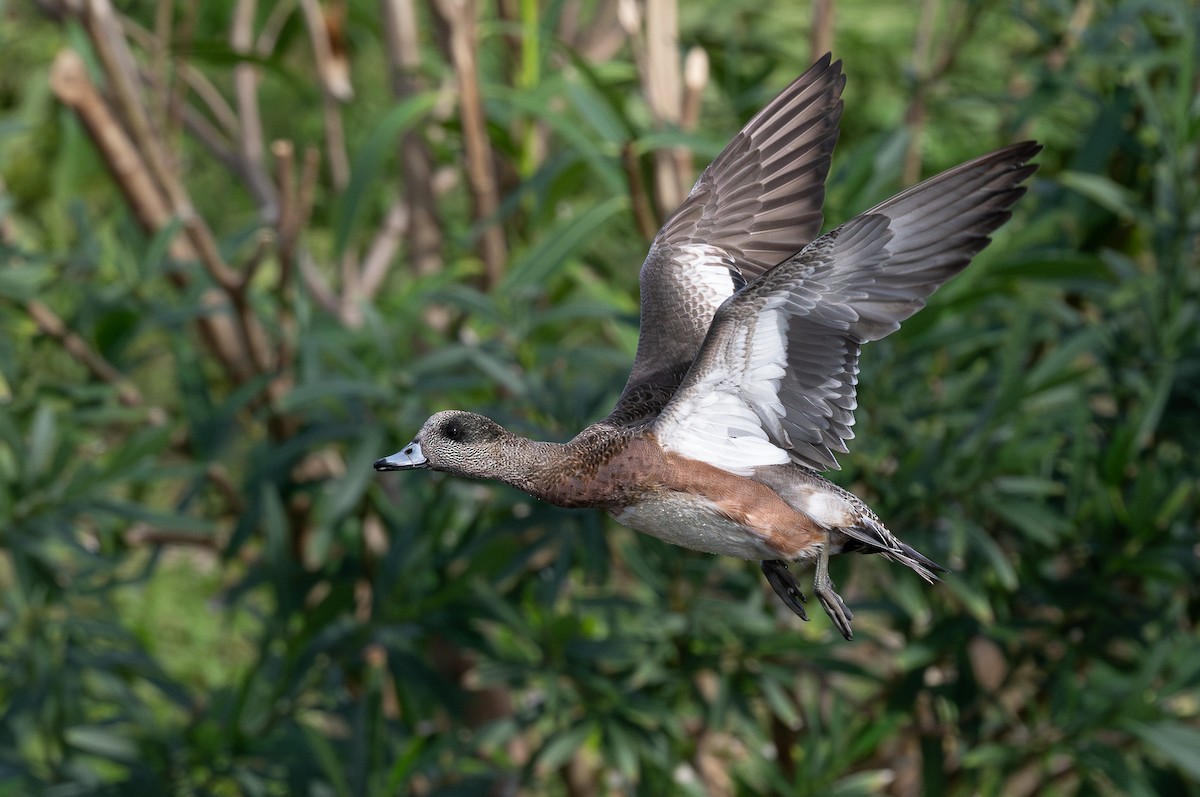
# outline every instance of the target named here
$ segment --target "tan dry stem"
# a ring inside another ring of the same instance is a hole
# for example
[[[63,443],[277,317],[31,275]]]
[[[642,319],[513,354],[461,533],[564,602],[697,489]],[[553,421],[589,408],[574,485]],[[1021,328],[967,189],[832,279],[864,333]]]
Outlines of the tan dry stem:
[[[147,165],[87,76],[86,69],[80,57],[71,50],[62,50],[56,58],[50,71],[50,85],[57,98],[75,112],[88,132],[139,222],[151,234],[160,233],[174,218],[165,197],[153,179]],[[214,354],[239,382],[247,380],[252,372],[243,342],[244,334],[233,322],[230,303],[214,288],[202,293],[201,302],[213,310],[200,316],[197,321],[202,337]],[[180,261],[198,260],[198,254],[187,237],[175,235],[167,245],[170,258]],[[171,271],[171,279],[179,288],[187,284],[186,278],[180,271]]]
[[[814,62],[825,54],[833,51],[834,29],[834,23],[835,17],[833,0],[813,0],[811,14],[812,18],[809,47],[810,62]]]
[[[259,69],[251,60],[241,60],[234,68],[233,81],[238,123],[237,148],[242,160],[242,173],[265,222],[273,223],[278,213],[278,199],[267,173],[264,152],[264,135],[258,97]],[[256,11],[256,0],[239,0],[235,8],[230,36],[231,49],[245,59],[255,54],[253,25]]]
[[[408,131],[400,139],[400,159],[407,223],[408,262],[417,274],[426,275],[438,273],[444,265],[442,227],[436,203],[433,158],[423,138],[416,131]],[[417,75],[421,67],[418,22],[413,0],[381,0],[380,4],[392,94],[398,100],[404,100],[416,94],[421,88]],[[380,236],[390,235],[389,225],[394,220],[389,216],[388,222],[379,232]],[[383,279],[369,280],[364,275],[364,283],[381,284]],[[368,298],[374,296],[374,291],[364,285],[364,292]]]
[[[116,388],[120,402],[126,406],[137,407],[143,404],[142,395],[135,385],[131,382],[105,358],[91,347],[83,338],[68,328],[65,324],[48,306],[36,299],[30,299],[25,305],[26,310],[42,332],[56,339],[67,353],[100,380],[109,384]]]
[[[503,273],[507,248],[504,233],[496,218],[499,207],[499,192],[480,91],[475,51],[477,44],[477,9],[475,0],[436,0],[436,7],[449,29],[449,47],[459,95],[460,110],[467,164],[466,172],[474,204],[474,215],[480,233],[479,250],[484,263],[486,286],[491,287],[498,283]]]
[[[326,147],[326,156],[333,185],[338,192],[345,191],[350,179],[350,161],[347,150],[341,112],[341,106],[347,95],[353,97],[353,90],[349,83],[349,71],[347,66],[342,86],[333,75],[337,70],[333,63],[334,58],[331,46],[326,16],[317,0],[300,0],[299,5],[309,33],[309,39],[320,80]]]

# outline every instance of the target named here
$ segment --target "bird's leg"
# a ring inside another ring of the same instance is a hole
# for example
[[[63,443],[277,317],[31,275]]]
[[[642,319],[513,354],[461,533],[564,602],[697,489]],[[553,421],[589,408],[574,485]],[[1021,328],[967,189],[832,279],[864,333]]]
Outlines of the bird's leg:
[[[804,621],[809,620],[803,605],[806,601],[806,597],[801,590],[798,582],[783,560],[761,560],[760,566],[766,578],[774,590],[784,603]]]
[[[836,592],[828,570],[829,558],[828,548],[823,545],[817,561],[813,587],[814,593],[818,598],[826,612],[845,639],[850,640],[853,636],[851,625],[853,614],[845,604],[843,600]]]

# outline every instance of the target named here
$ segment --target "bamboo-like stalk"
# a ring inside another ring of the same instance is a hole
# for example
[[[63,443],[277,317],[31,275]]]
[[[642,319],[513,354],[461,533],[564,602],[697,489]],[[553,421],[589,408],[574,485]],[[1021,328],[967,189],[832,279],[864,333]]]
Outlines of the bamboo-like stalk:
[[[689,52],[686,69],[679,53],[677,0],[647,0],[644,11],[632,0],[624,0],[618,9],[621,24],[629,35],[643,88],[655,126],[660,129],[673,127],[685,130],[693,127],[699,115],[700,98],[707,81],[707,57],[698,47]],[[681,204],[694,182],[695,172],[691,152],[682,146],[657,150],[652,156],[654,176],[652,190],[659,218],[663,218]]]
[[[88,130],[114,176],[130,207],[144,227],[151,230],[160,230],[170,222],[171,216],[167,201],[160,191],[139,151],[128,137],[105,101],[98,93],[88,77],[82,61],[74,51],[64,50],[56,58],[50,71],[50,86],[58,99],[76,112],[81,121]],[[178,259],[195,259],[195,252],[184,239],[176,237],[168,244],[171,256]]]
[[[204,74],[188,63],[178,61],[178,55],[173,65],[177,77],[176,84],[195,94],[219,128],[222,135],[227,137],[231,140],[236,136],[239,124],[236,114],[218,90]],[[127,18],[121,18],[121,31],[135,43],[149,50],[156,46],[155,35]]]
[[[911,72],[915,76],[912,94],[905,115],[905,124],[910,134],[902,172],[902,180],[905,185],[916,183],[921,177],[922,160],[920,146],[927,115],[928,97],[932,88],[952,70],[962,49],[971,38],[980,15],[970,13],[962,3],[952,1],[947,8],[946,32],[939,36],[936,32],[939,0],[923,0],[915,36]]]
[[[92,45],[103,66],[114,100],[114,111],[108,114],[110,119],[119,120],[127,131],[154,184],[166,199],[173,214],[182,220],[185,232],[203,266],[217,284],[231,291],[237,283],[236,277],[224,262],[206,224],[196,214],[188,196],[177,176],[170,166],[170,160],[160,136],[155,132],[139,94],[136,66],[120,24],[109,0],[84,0],[82,19]],[[262,349],[247,331],[245,343],[248,352],[261,354]],[[81,72],[83,80],[90,86],[86,73]],[[246,328],[245,318],[238,322]]]
[[[371,245],[364,266],[363,291],[366,298],[372,298],[382,284],[391,253],[384,262],[381,255],[392,245],[390,239],[396,230],[396,222],[403,216],[409,263],[417,274],[427,275],[439,272],[445,263],[442,256],[443,234],[437,207],[432,154],[422,137],[416,131],[408,131],[400,138],[399,153],[404,202],[403,215],[395,208],[396,215],[389,213]],[[416,10],[413,0],[381,0],[380,5],[392,96],[401,101],[415,94],[421,87],[416,76],[421,66]]]
[[[694,131],[699,121],[703,92],[708,83],[709,65],[707,52],[699,47],[691,47],[685,57],[683,75],[683,92],[681,103],[679,124],[683,130]],[[681,161],[681,167],[686,169],[685,176],[689,176],[693,169],[691,154],[684,150],[687,156],[685,161]]]
[[[619,19],[618,5],[625,0],[603,0],[587,3],[592,15],[584,22],[581,17],[583,3],[579,0],[563,3],[558,32],[559,38],[568,44],[586,60],[597,63],[607,62],[615,57],[628,40],[628,35]]]
[[[402,200],[393,202],[378,229],[362,261],[362,275],[359,288],[363,298],[370,298],[377,294],[388,272],[390,265],[411,225],[411,217],[408,203]]]
[[[182,20],[175,30],[173,37],[165,42],[172,55],[170,91],[167,98],[166,117],[164,124],[164,134],[168,141],[176,141],[181,131],[184,127],[183,114],[186,107],[186,97],[188,85],[181,75],[190,68],[189,59],[198,13],[199,0],[185,0]]]
[[[436,8],[449,30],[449,52],[457,85],[467,167],[466,173],[474,205],[474,216],[479,229],[479,252],[484,263],[486,287],[493,287],[501,280],[507,255],[507,246],[504,233],[496,218],[499,207],[499,194],[492,152],[486,129],[486,120],[482,102],[475,51],[478,44],[477,6],[475,0],[436,0]]]
[[[654,119],[660,127],[678,126],[681,120],[683,105],[683,79],[679,52],[677,0],[647,0],[645,18],[645,54],[642,81]],[[685,173],[690,155],[676,147],[654,152],[655,174],[654,188],[660,214],[665,216],[681,203],[690,186],[692,175]]]
[[[158,129],[167,131],[171,89],[169,77],[170,73],[169,46],[172,36],[171,32],[175,5],[174,0],[161,0],[155,9],[153,45],[149,50],[151,67],[148,73],[151,96],[149,102],[152,109],[152,119],[156,120]]]
[[[631,144],[627,144],[622,148],[621,157],[634,218],[639,233],[648,241],[654,238],[660,223],[655,214],[642,177],[639,160]]]
[[[243,59],[234,67],[233,82],[238,121],[237,149],[243,162],[246,182],[259,207],[262,218],[269,224],[277,218],[279,201],[267,173],[264,151],[264,136],[258,98],[258,66],[249,58],[255,54],[253,25],[256,9],[256,0],[238,0],[234,12],[230,35],[231,49]]]
[[[905,123],[910,135],[903,163],[902,181],[906,185],[915,183],[919,180],[921,168],[920,136],[925,123],[928,85],[931,76],[930,53],[934,36],[939,0],[922,0],[914,40],[911,69],[915,79],[912,96],[906,110]]]
[[[816,60],[833,49],[834,31],[834,7],[833,0],[813,0],[811,14],[812,22],[810,30],[809,53],[810,62]]]
[[[290,140],[276,140],[270,148],[275,161],[276,189],[280,198],[280,210],[275,237],[275,248],[279,269],[275,290],[278,310],[278,331],[274,361],[278,364],[276,370],[266,389],[268,399],[273,403],[283,398],[294,384],[294,363],[297,349],[292,290],[294,278],[297,245],[301,231],[307,224],[311,215],[318,172],[319,157],[317,149],[311,147],[306,150],[299,179],[295,176],[294,146]]]
[[[1078,0],[1072,12],[1067,27],[1058,46],[1049,52],[1046,57],[1047,66],[1054,71],[1061,71],[1064,67],[1070,54],[1076,49],[1083,35],[1087,30],[1096,9],[1095,0]]]
[[[315,0],[300,0],[300,6],[306,22],[316,69],[323,91],[341,104],[353,100],[354,92],[342,30],[344,24],[345,8],[341,2],[329,2],[323,7]]]
[[[311,255],[302,249],[297,255],[300,276],[310,297],[326,312],[336,317],[340,313],[341,307],[340,299],[321,272]]]
[[[316,0],[300,0],[300,6],[309,34],[309,39],[320,82],[325,133],[326,155],[334,188],[341,193],[348,186],[350,177],[350,162],[346,144],[341,108],[342,103],[354,95],[349,79],[348,67],[335,58],[326,16]],[[350,264],[354,270],[358,264]]]

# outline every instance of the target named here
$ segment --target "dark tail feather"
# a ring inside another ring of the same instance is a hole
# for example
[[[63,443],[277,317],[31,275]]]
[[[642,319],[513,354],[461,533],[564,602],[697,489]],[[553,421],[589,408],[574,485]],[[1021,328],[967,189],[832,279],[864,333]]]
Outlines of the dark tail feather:
[[[907,566],[912,569],[925,580],[931,584],[941,581],[936,574],[949,572],[948,569],[938,564],[906,544],[897,540],[899,551],[882,551],[884,556]]]
[[[870,518],[864,517],[854,526],[839,529],[861,544],[853,549],[865,553],[878,553],[893,561],[900,563],[912,569],[930,584],[940,581],[936,573],[950,571],[933,561],[897,538],[880,523]]]

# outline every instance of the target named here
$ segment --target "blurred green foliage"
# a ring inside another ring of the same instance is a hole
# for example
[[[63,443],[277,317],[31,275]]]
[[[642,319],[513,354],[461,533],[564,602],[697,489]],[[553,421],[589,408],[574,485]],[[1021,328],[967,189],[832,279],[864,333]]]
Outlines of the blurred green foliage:
[[[1024,136],[1046,143],[1031,191],[991,247],[898,333],[864,351],[857,439],[836,480],[862,495],[900,536],[955,571],[935,589],[880,559],[841,557],[833,572],[857,614],[855,642],[845,644],[820,613],[803,626],[765,589],[756,566],[668,547],[591,513],[545,507],[507,488],[424,473],[377,477],[369,463],[403,443],[434,409],[474,408],[526,433],[561,440],[607,411],[623,383],[636,337],[636,271],[644,252],[622,153],[686,143],[702,165],[778,89],[807,66],[808,10],[780,2],[749,10],[710,1],[682,8],[680,41],[706,48],[712,68],[699,130],[660,131],[650,121],[628,42],[607,62],[589,63],[554,36],[567,4],[521,4],[526,27],[484,17],[477,49],[491,147],[508,171],[498,219],[511,247],[500,283],[482,288],[467,182],[459,177],[441,195],[444,268],[419,275],[399,262],[356,326],[329,314],[304,291],[286,297],[251,286],[252,308],[269,331],[294,325],[291,387],[267,408],[260,383],[231,381],[195,339],[205,272],[169,254],[176,226],[148,236],[139,228],[83,129],[46,88],[49,64],[60,46],[88,47],[78,25],[8,6],[0,42],[0,489],[0,794],[417,795],[527,794],[844,795],[1200,794],[1200,511],[1200,41],[1200,10],[1183,0],[1052,3],[946,0],[931,20],[948,62],[936,80],[921,86],[911,67],[920,18],[905,5],[838,4],[834,48],[850,79],[825,216],[830,227],[893,192],[914,151],[928,174]],[[351,179],[339,192],[323,176],[304,241],[317,263],[336,262],[378,228],[396,191],[395,136],[417,130],[444,171],[459,169],[464,130],[437,88],[396,105],[387,90],[377,7],[350,1],[346,24],[357,97],[343,108]],[[325,128],[296,18],[281,27],[279,55],[262,63],[261,107],[268,134],[319,145]],[[253,202],[215,161],[191,146],[188,185],[227,257],[251,249],[260,222]],[[238,59],[224,42],[231,10],[203,3],[187,58],[220,86]],[[39,300],[141,392],[133,406],[34,321]],[[423,8],[420,68],[431,86],[448,86],[453,76]],[[154,4],[130,2],[123,11],[152,29]],[[924,124],[904,122],[916,92],[923,94]],[[514,64],[510,37],[538,43]],[[182,269],[193,281],[178,291],[167,278]]]

